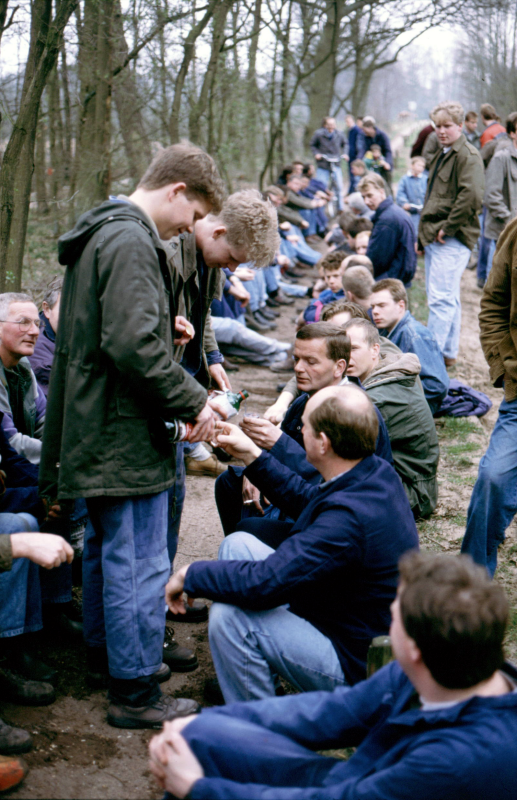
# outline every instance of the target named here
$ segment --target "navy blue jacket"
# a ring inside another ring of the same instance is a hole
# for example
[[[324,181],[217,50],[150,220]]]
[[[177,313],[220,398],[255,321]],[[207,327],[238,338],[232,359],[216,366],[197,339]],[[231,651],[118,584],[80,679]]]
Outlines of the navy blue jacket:
[[[362,134],[362,129],[358,125],[354,125],[348,132],[348,149],[349,161],[351,162],[357,158],[358,158],[357,151],[357,144]]]
[[[433,414],[439,409],[448,391],[449,385],[449,379],[440,349],[434,336],[430,330],[414,318],[408,310],[403,317],[391,331],[379,330],[380,336],[385,336],[404,352],[410,352],[416,354],[419,359],[421,366],[420,378],[422,383],[425,396]]]
[[[388,135],[383,131],[377,128],[374,136],[372,137],[365,136],[364,131],[361,130],[360,135],[357,136],[357,158],[363,158],[366,152],[370,150],[372,145],[375,144],[380,146],[383,157],[390,165],[393,171],[393,156],[390,141]]]
[[[416,270],[417,260],[415,249],[416,236],[411,220],[408,214],[394,203],[393,199],[389,197],[378,206],[373,218],[373,228],[367,250],[367,256],[372,260],[375,279],[379,280],[388,277],[400,279],[405,285],[410,283]]]
[[[6,491],[0,498],[0,513],[18,513],[24,511],[33,515],[41,521],[45,515],[44,507],[38,492],[38,467],[32,464],[25,458],[17,453],[11,446],[3,429],[0,424],[0,468],[6,475]],[[4,415],[0,412],[0,421]]]
[[[218,714],[221,728],[230,727],[234,719],[254,724],[262,742],[268,742],[268,733],[276,733],[312,752],[356,746],[357,750],[347,762],[327,758],[327,769],[314,770],[314,781],[275,787],[211,777],[209,764],[206,776],[195,783],[189,796],[194,800],[271,800],[429,800],[515,800],[517,783],[517,694],[511,693],[495,697],[474,697],[447,708],[422,712],[415,690],[397,662],[393,662],[353,688],[340,687],[331,692],[311,692],[202,710],[201,726],[205,715]],[[276,740],[279,763],[283,758],[295,770],[294,755],[283,753]],[[196,720],[184,730],[190,742],[196,737]],[[517,671],[509,664],[503,670],[514,682],[517,678]]]
[[[391,466],[374,455],[367,457],[351,470],[330,481],[314,486],[280,463],[270,453],[264,452],[245,470],[245,475],[280,509],[296,520],[290,535],[266,560],[199,562],[189,565],[184,590],[190,595],[227,603],[254,610],[265,610],[288,604],[292,612],[305,619],[331,640],[336,651],[347,682],[355,683],[365,677],[367,652],[372,638],[388,632],[390,622],[390,605],[396,593],[399,557],[408,550],[418,548],[418,535],[407,497],[399,477]]]
[[[46,397],[48,392],[52,364],[54,359],[56,335],[48,319],[47,319],[41,311],[40,318],[43,324],[43,329],[37,339],[33,354],[28,358],[39,385]]]

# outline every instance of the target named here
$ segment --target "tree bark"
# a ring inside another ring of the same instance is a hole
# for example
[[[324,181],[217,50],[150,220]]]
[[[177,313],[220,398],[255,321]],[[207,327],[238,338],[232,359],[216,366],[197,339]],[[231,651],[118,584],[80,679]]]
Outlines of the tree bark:
[[[37,123],[41,97],[48,77],[56,62],[62,41],[63,31],[78,0],[61,0],[57,6],[54,18],[52,18],[52,0],[33,0],[31,7],[31,29],[29,51],[18,114],[5,151],[0,176],[0,291],[5,291],[6,285],[15,290],[21,288],[21,280],[32,176],[34,168],[34,151]]]

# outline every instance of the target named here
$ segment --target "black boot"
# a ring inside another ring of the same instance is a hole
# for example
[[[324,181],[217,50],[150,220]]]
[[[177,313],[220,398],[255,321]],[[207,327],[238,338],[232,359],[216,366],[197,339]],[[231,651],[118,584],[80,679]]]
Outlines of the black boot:
[[[26,731],[20,728],[12,727],[0,719],[0,754],[7,755],[18,754],[28,752],[32,746],[32,740],[30,734]]]
[[[26,680],[53,684],[56,682],[58,675],[57,671],[38,658],[34,651],[30,635],[26,634],[2,640],[2,651],[5,656],[5,664],[6,668],[20,675]]]
[[[172,628],[166,627],[162,659],[170,668],[173,672],[182,673],[193,671],[198,667],[198,662],[196,654],[191,650],[181,646],[173,640],[173,636],[174,632]]]
[[[54,702],[56,698],[54,689],[50,683],[27,680],[20,674],[5,668],[0,671],[0,693],[12,703],[27,706],[41,706],[48,705]]]

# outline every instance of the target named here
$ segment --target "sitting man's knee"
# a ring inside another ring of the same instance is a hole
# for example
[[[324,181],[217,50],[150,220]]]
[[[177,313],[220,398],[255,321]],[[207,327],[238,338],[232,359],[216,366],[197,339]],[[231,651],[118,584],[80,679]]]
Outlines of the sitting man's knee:
[[[236,560],[243,559],[248,560],[253,558],[250,552],[251,547],[256,540],[256,537],[249,533],[242,531],[238,531],[227,535],[222,542],[219,549],[218,556],[218,560]]]

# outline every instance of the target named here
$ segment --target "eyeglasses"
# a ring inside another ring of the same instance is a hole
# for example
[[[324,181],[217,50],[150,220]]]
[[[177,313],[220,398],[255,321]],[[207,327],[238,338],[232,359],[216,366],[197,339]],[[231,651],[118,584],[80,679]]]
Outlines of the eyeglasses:
[[[25,333],[29,331],[32,325],[35,325],[39,330],[42,325],[41,319],[35,319],[24,318],[21,320],[0,320],[0,322],[16,324],[20,326],[20,331]]]

